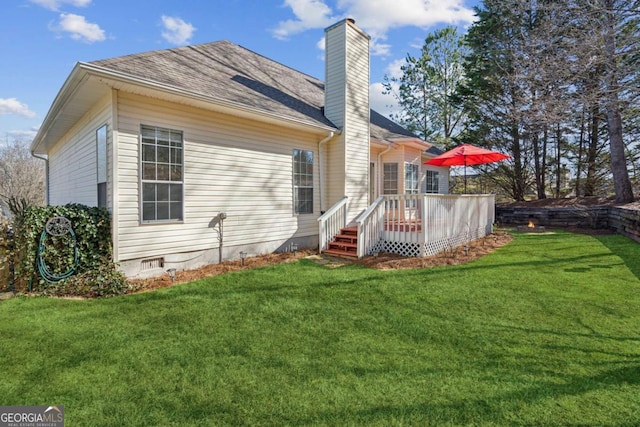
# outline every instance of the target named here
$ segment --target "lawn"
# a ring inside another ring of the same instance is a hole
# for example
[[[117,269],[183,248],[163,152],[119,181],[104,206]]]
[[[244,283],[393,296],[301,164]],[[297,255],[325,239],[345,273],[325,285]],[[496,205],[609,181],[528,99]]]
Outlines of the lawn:
[[[66,426],[352,425],[375,426],[473,425],[528,426],[585,425],[640,426],[640,245],[620,236],[590,236],[558,232],[554,234],[517,234],[514,242],[470,264],[419,270],[381,271],[352,266],[330,269],[307,260],[223,275],[146,294],[91,301],[20,298],[0,302],[0,405],[65,405]]]

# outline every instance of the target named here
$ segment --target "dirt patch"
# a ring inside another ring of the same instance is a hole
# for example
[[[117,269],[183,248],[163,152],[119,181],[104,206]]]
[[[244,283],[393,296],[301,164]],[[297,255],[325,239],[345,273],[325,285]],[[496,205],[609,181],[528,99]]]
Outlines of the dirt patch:
[[[420,258],[411,258],[389,253],[381,253],[377,256],[368,256],[362,259],[353,259],[330,257],[311,251],[302,251],[272,254],[247,258],[244,265],[239,261],[231,261],[205,266],[199,269],[178,271],[173,282],[166,274],[155,278],[132,280],[131,282],[138,292],[145,292],[230,272],[295,261],[305,257],[329,268],[336,268],[352,264],[383,270],[421,268],[428,268],[438,266],[463,264],[479,258],[510,242],[513,238],[507,231],[498,231],[490,235],[469,243],[468,248],[461,246],[430,257]]]

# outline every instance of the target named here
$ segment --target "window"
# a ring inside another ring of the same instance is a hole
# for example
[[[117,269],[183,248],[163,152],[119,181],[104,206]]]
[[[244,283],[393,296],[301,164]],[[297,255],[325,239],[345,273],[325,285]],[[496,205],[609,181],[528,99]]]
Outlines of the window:
[[[97,174],[97,203],[98,207],[107,208],[107,125],[102,125],[96,132],[96,152]]]
[[[383,194],[398,194],[398,167],[397,163],[384,163],[383,166],[384,170],[383,171],[384,176],[383,179]]]
[[[141,161],[142,189],[141,193],[142,205],[142,222],[170,221],[181,221],[183,217],[183,133],[179,131],[155,127],[141,126]]]
[[[439,172],[430,170],[425,171],[425,193],[439,193]]]
[[[405,166],[405,194],[418,194],[418,185],[419,165],[406,163]]]
[[[294,214],[309,214],[313,213],[313,152],[305,150],[293,149],[293,198]]]

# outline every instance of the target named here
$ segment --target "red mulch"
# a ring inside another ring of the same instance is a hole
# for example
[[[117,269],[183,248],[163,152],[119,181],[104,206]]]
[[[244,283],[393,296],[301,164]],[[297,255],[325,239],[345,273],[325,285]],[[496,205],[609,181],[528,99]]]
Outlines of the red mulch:
[[[329,263],[334,266],[354,264],[381,270],[418,268],[428,268],[438,266],[463,264],[479,258],[510,242],[514,238],[508,233],[501,230],[470,243],[466,254],[463,246],[430,257],[420,258],[409,258],[394,254],[382,253],[376,257],[368,256],[362,259],[338,259],[331,257],[319,257],[316,252],[305,250],[294,253],[289,252],[272,254],[247,258],[244,266],[238,261],[229,261],[218,264],[209,265],[193,270],[178,271],[173,283],[166,274],[155,278],[130,280],[139,293],[189,282],[200,279],[239,270],[248,269],[289,262],[305,258],[315,259],[320,263]]]

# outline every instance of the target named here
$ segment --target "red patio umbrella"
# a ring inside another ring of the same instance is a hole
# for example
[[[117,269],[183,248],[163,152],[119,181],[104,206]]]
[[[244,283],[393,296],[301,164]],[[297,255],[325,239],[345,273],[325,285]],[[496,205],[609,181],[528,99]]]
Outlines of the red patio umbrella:
[[[464,166],[464,191],[467,192],[467,185],[466,166],[471,165],[483,164],[496,162],[510,157],[510,156],[497,152],[474,146],[470,144],[463,144],[452,149],[425,162],[425,164],[437,166]]]

